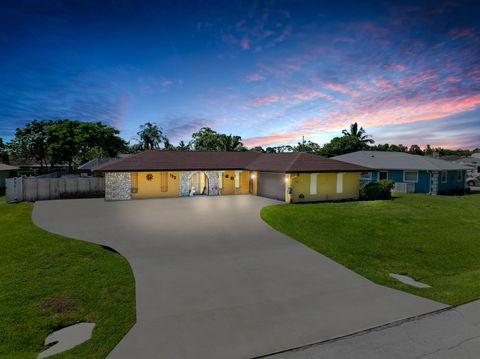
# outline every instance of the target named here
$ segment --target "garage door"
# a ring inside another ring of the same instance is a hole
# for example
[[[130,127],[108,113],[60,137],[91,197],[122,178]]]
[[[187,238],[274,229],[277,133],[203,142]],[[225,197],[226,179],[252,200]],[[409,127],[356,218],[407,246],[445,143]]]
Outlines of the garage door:
[[[257,194],[260,196],[285,201],[285,175],[283,174],[263,172],[258,172],[258,181]]]

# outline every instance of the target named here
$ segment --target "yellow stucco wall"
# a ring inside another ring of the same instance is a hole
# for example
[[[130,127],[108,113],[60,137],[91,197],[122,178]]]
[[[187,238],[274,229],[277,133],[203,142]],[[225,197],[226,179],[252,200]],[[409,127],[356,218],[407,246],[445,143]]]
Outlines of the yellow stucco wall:
[[[240,188],[235,188],[235,171],[224,171],[223,176],[223,189],[219,190],[221,195],[244,194],[249,194],[249,181],[250,171],[240,171]]]
[[[291,174],[287,186],[292,188],[292,195],[286,195],[286,201],[295,203],[302,202],[324,201],[346,199],[358,199],[359,195],[360,179],[360,173],[343,173],[343,190],[341,193],[337,193],[337,173],[319,173],[317,176],[317,194],[310,194],[310,173],[301,173],[299,174]],[[303,194],[304,198],[299,198],[299,194]]]
[[[136,172],[138,179],[138,193],[132,193],[132,198],[136,199],[139,198],[172,197],[177,197],[179,194],[179,181],[180,179],[179,172],[162,172],[167,174],[167,182],[168,184],[167,191],[161,191],[161,183],[160,176],[161,172],[140,172]],[[153,179],[150,181],[147,180],[147,174],[153,174]],[[132,175],[136,175],[133,172]]]
[[[250,178],[251,178],[253,183],[252,190],[251,194],[256,195],[257,195],[258,183],[257,184],[258,179],[258,175],[257,171],[250,171]]]

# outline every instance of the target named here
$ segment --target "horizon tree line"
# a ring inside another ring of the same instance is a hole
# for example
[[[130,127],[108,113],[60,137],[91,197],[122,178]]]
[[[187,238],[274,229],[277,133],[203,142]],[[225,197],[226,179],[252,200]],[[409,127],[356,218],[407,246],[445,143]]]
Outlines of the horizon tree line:
[[[421,155],[430,155],[435,152],[444,155],[454,154],[463,156],[467,156],[474,152],[480,152],[480,147],[473,150],[453,150],[442,148],[434,148],[428,145],[423,149],[415,143],[409,147],[402,144],[375,144],[374,139],[357,123],[352,123],[349,128],[342,131],[340,136],[335,137],[329,142],[323,145],[303,139],[295,145],[284,145],[263,147],[259,146],[248,148],[243,144],[241,136],[229,134],[220,133],[208,127],[203,127],[191,135],[191,140],[187,141],[181,140],[176,146],[172,144],[160,126],[154,122],[147,122],[139,127],[137,143],[131,144],[119,136],[120,131],[101,122],[88,122],[75,120],[63,119],[61,120],[34,120],[28,123],[24,127],[16,129],[14,137],[6,143],[0,137],[0,162],[12,163],[33,162],[38,164],[47,170],[57,164],[67,164],[70,170],[90,160],[100,157],[115,157],[122,153],[135,153],[150,149],[177,151],[252,151],[265,153],[304,152],[328,157],[361,150],[395,151]]]

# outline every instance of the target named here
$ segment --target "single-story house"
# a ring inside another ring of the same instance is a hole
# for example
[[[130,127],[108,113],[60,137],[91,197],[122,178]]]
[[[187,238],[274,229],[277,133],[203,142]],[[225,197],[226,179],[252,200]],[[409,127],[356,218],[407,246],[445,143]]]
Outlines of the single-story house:
[[[437,194],[447,193],[457,190],[461,190],[465,189],[466,172],[470,168],[464,165],[426,156],[416,155],[400,152],[378,151],[359,151],[334,157],[334,159],[371,168],[372,170],[362,173],[360,182],[365,183],[386,179],[395,181],[395,192],[407,192]]]
[[[4,192],[6,186],[5,182],[6,178],[8,178],[15,174],[18,170],[20,168],[13,166],[8,165],[1,163],[0,164],[0,192]]]
[[[150,150],[129,157],[116,160],[94,168],[95,173],[105,175],[105,200],[124,200],[144,198],[173,197],[199,195],[219,195],[252,194],[293,203],[332,200],[357,199],[359,195],[360,174],[368,169],[361,166],[304,153],[215,152],[179,151],[164,151]]]

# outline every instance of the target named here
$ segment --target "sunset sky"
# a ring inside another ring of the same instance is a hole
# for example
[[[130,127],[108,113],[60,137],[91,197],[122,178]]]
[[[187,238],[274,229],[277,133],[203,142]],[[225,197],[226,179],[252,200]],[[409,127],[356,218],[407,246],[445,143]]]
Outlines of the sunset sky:
[[[266,1],[182,2],[45,0],[41,1],[2,1],[0,17],[0,138],[9,139],[16,128],[33,119],[50,119],[63,118],[104,121],[118,128],[125,139],[134,140],[140,124],[150,121],[159,123],[173,143],[189,139],[192,132],[208,125],[219,132],[239,134],[247,146],[293,144],[304,138],[323,144],[354,122],[361,123],[378,143],[426,144],[455,148],[480,148],[480,1],[371,1],[362,5],[357,1]]]

